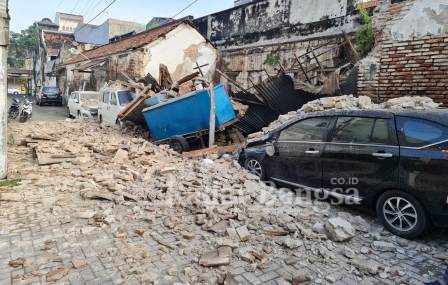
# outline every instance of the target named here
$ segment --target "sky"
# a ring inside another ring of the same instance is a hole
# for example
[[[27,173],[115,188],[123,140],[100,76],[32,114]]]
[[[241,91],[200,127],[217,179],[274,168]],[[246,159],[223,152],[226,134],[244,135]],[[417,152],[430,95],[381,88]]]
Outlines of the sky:
[[[89,21],[113,0],[9,0],[9,7],[11,19],[10,27],[12,31],[17,32],[26,28],[42,18],[49,18],[54,21],[56,11],[61,12],[79,14],[84,15],[85,22]],[[172,17],[194,1],[192,0],[117,0],[109,9],[95,20],[91,24],[99,24],[103,22],[108,18],[115,18],[123,20],[134,21],[146,24],[154,17]],[[199,17],[233,7],[233,0],[197,0],[199,1],[176,18],[191,15],[195,17]]]

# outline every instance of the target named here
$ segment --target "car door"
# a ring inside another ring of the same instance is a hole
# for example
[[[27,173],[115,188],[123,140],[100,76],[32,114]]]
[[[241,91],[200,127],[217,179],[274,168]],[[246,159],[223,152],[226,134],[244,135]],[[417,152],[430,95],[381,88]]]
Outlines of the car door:
[[[98,106],[98,118],[103,121],[105,121],[105,118],[106,116],[109,98],[109,94],[107,90],[102,90],[100,94],[100,96]]]
[[[80,93],[76,92],[74,93],[74,97],[72,101],[73,109],[73,116],[78,116],[80,109]]]
[[[72,92],[68,98],[67,107],[69,111],[69,113],[71,116],[75,116],[73,114],[73,102],[74,92],[73,94]]]
[[[321,157],[331,121],[330,117],[315,117],[302,120],[289,126],[280,132],[275,143],[276,153],[274,156],[267,158],[267,174],[270,179],[278,182],[291,184],[299,187],[303,186],[305,187],[320,188],[322,185],[322,172]]]
[[[342,194],[356,198],[349,201],[358,203],[365,199],[372,197],[379,191],[389,188],[395,188],[398,184],[398,174],[399,148],[396,140],[393,116],[386,115],[382,117],[339,116],[335,118],[334,127],[330,136],[330,141],[325,148],[322,161],[323,165],[323,185],[325,189],[334,193]]]
[[[104,94],[104,102],[102,110],[103,116],[103,120],[104,122],[109,124],[111,120],[110,109],[110,94],[114,92],[106,91]]]
[[[446,176],[448,172],[448,127],[432,121],[411,117],[397,116],[396,119],[401,156],[400,159],[400,183],[402,187],[410,192],[426,205],[431,205],[432,210],[436,215],[447,208],[448,185]]]
[[[120,108],[116,92],[110,92],[109,108],[108,113],[108,121],[111,125],[115,125],[117,120],[117,116],[120,111]]]

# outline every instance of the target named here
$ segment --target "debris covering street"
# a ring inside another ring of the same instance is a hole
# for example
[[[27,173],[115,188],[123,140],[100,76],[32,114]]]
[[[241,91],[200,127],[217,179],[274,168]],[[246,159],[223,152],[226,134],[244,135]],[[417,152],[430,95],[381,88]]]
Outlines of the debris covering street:
[[[324,202],[299,200],[294,194],[266,186],[244,170],[229,156],[210,155],[206,157],[185,158],[164,146],[155,146],[145,140],[117,130],[75,120],[75,121],[13,123],[9,125],[10,144],[9,153],[9,179],[19,179],[19,186],[0,188],[0,284],[43,284],[54,282],[63,284],[290,284],[420,284],[444,273],[448,260],[448,237],[446,232],[439,230],[421,240],[409,241],[392,235],[370,216]],[[36,152],[53,159],[41,166],[35,157]]]

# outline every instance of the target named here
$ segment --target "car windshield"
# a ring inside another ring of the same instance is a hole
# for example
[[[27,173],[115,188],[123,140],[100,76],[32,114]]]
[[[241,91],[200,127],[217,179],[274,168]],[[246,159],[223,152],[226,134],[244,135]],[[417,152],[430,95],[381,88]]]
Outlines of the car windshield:
[[[91,93],[82,93],[80,94],[83,101],[84,100],[98,100],[98,93],[93,92]]]
[[[59,93],[60,91],[58,87],[44,87],[43,90],[43,92],[50,93]]]
[[[95,92],[88,92],[84,93],[80,93],[81,101],[82,104],[84,105],[93,106],[98,104],[98,98],[99,94]]]
[[[133,100],[133,97],[131,92],[127,91],[119,91],[117,92],[119,100],[119,104],[122,106],[125,106]]]

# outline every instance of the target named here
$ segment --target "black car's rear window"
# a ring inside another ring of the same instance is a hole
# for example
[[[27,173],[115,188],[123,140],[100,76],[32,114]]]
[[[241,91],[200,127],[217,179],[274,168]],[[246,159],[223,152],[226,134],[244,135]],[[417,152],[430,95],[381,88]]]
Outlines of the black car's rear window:
[[[396,120],[398,132],[399,141],[401,146],[410,147],[422,147],[443,142],[444,141],[448,140],[448,128],[440,124],[426,120],[408,117],[404,117],[398,116]]]
[[[332,142],[343,143],[372,144],[377,144],[386,145],[391,143],[391,137],[387,119],[382,119],[358,117],[338,117],[332,140]]]
[[[60,91],[61,90],[57,87],[44,87],[43,90],[43,92],[48,93],[59,93]]]

